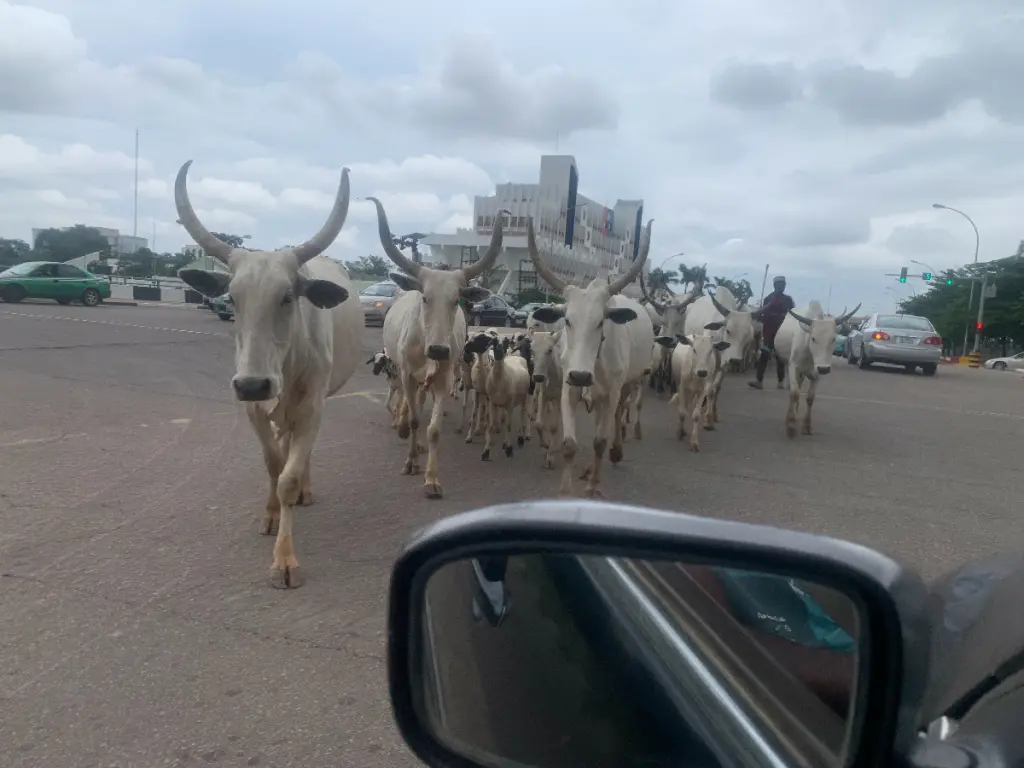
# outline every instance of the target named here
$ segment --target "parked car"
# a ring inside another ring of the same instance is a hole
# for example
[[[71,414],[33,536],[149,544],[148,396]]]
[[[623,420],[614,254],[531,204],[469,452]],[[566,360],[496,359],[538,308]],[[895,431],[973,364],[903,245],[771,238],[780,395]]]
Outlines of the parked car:
[[[984,368],[1002,371],[1011,370],[1024,370],[1024,351],[1012,356],[988,359],[984,364]]]
[[[492,295],[486,299],[472,305],[469,311],[471,325],[478,326],[488,326],[511,327],[516,326],[516,310],[506,299],[497,295]],[[522,324],[525,328],[525,318]]]
[[[909,373],[920,367],[925,376],[935,376],[942,353],[942,339],[928,318],[904,314],[886,314],[876,313],[869,317],[849,338],[848,360],[850,364],[858,363],[863,370],[876,363],[904,366]]]
[[[225,294],[209,300],[209,308],[223,321],[233,320],[235,312],[233,302],[229,294]]]
[[[398,287],[393,281],[387,280],[370,285],[360,291],[359,296],[364,316],[364,323],[368,325],[376,323],[382,325],[387,314],[395,300]]]
[[[111,297],[111,285],[106,277],[94,275],[70,264],[58,262],[25,262],[14,266],[0,273],[0,298],[9,303],[17,303],[27,298],[51,299],[62,305],[67,305],[76,300],[86,306],[93,307]]]
[[[837,333],[833,353],[834,356],[843,357],[846,350],[846,346],[847,336],[842,334]]]
[[[537,309],[546,306],[546,303],[529,303],[517,309],[514,316],[516,327],[526,327],[528,319],[531,313]]]

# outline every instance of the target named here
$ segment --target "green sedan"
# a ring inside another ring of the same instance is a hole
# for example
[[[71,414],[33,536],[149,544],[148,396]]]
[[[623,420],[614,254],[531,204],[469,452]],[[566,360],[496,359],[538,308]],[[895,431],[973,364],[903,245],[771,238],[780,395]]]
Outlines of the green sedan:
[[[845,349],[846,336],[837,332],[835,341],[833,355],[841,357],[843,356]]]
[[[94,307],[111,296],[111,284],[105,277],[91,274],[69,264],[57,262],[26,262],[14,266],[0,273],[0,298],[9,303],[17,303],[26,298],[53,299],[63,306],[77,300],[87,307]]]

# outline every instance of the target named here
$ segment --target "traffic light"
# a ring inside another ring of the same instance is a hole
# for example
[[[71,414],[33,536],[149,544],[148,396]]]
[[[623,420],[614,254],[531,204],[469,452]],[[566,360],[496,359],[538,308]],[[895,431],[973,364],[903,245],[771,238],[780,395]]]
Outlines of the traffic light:
[[[922,275],[923,279],[926,281],[930,281],[932,278],[932,273],[925,271]]]
[[[947,270],[946,275],[946,285],[952,285],[954,281],[954,274],[952,270]]]
[[[902,267],[899,279],[899,282],[906,284],[908,271],[907,267]]]
[[[983,328],[983,323],[981,322],[977,322],[976,325],[976,331],[981,332]]]

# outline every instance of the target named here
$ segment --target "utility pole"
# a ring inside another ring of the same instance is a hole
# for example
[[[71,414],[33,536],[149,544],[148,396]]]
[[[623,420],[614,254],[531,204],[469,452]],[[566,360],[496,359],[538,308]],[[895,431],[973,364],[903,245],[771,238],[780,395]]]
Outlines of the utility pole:
[[[138,250],[137,246],[138,224],[138,194],[139,148],[139,129],[136,127],[135,136],[134,167],[134,202],[133,225],[133,253]]]
[[[983,331],[984,311],[988,275],[985,273],[982,278],[976,328],[974,339],[973,352],[978,354],[979,350],[981,337]]]
[[[763,306],[763,301],[766,288],[766,282],[770,264],[766,264],[763,278],[761,291],[760,302],[759,306]]]

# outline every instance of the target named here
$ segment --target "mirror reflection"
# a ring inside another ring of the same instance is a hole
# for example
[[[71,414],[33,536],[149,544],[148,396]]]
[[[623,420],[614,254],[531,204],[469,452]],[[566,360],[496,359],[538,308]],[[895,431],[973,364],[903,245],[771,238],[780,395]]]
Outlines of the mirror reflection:
[[[548,554],[483,555],[445,564],[430,575],[424,591],[411,679],[425,726],[449,748],[484,765],[547,768],[570,766],[624,766],[843,765],[845,740],[853,720],[859,656],[858,641],[865,621],[852,598],[837,589],[787,576],[716,564]]]

